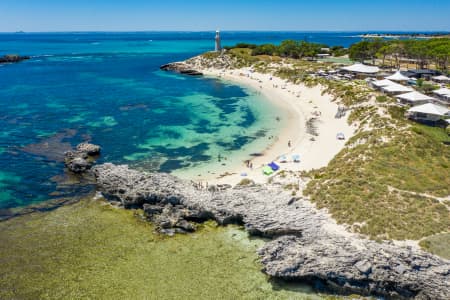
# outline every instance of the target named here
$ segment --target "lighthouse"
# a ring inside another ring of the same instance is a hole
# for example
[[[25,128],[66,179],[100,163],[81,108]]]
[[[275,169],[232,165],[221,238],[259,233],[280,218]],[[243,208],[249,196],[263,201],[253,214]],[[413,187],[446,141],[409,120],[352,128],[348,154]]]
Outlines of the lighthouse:
[[[220,31],[218,30],[216,31],[215,40],[215,52],[220,52],[222,48],[221,47]]]

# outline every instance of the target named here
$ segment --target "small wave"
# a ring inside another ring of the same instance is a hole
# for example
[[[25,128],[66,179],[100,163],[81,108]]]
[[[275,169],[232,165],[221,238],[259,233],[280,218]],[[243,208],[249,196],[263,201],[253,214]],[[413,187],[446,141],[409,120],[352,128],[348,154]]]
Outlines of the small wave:
[[[153,42],[153,40],[148,40],[148,42]]]
[[[99,45],[102,43],[98,42],[92,42],[91,45]]]
[[[53,57],[56,55],[46,54],[42,54],[44,55],[39,55],[31,56],[31,58],[38,58],[49,57]]]

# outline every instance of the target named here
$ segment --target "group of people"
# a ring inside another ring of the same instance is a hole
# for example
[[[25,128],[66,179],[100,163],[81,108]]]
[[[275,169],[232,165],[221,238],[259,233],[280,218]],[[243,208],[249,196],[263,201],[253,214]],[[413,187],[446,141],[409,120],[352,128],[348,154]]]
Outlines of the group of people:
[[[192,182],[193,186],[198,190],[208,190],[208,182],[202,183],[204,182],[199,181],[201,182]]]
[[[246,167],[248,168],[253,169],[253,164],[250,160],[246,160],[245,163],[246,163]]]

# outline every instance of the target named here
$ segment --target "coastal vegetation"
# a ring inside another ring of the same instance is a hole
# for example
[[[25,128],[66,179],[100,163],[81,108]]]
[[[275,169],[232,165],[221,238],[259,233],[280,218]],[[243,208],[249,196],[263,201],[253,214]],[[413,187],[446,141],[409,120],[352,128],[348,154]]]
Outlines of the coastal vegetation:
[[[410,39],[402,40],[387,40],[379,38],[367,39],[352,45],[349,49],[349,56],[352,60],[363,62],[368,60],[375,64],[375,59],[381,59],[381,65],[385,65],[388,59],[391,65],[400,68],[402,60],[408,60],[414,63],[418,69],[422,69],[432,65],[443,71],[449,71],[450,57],[450,38],[440,38],[425,40]]]
[[[240,43],[235,46],[227,47],[228,50],[235,49],[251,49],[250,54],[253,56],[264,55],[275,56],[279,56],[285,58],[295,58],[293,59],[307,58],[314,59],[317,54],[321,53],[328,52],[328,46],[323,44],[311,43],[304,41],[285,40],[280,43],[280,45],[269,44],[257,45],[252,44]],[[331,49],[341,54],[344,52],[343,47],[335,47]]]

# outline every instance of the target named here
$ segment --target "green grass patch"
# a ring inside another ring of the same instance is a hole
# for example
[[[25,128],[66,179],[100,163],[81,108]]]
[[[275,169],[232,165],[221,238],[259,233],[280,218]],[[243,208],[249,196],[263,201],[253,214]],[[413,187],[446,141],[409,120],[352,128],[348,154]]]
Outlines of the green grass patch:
[[[439,234],[428,237],[427,238],[420,241],[419,245],[425,250],[446,259],[450,259],[450,233],[447,233],[443,234]]]

